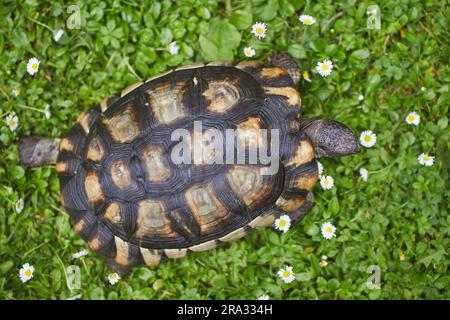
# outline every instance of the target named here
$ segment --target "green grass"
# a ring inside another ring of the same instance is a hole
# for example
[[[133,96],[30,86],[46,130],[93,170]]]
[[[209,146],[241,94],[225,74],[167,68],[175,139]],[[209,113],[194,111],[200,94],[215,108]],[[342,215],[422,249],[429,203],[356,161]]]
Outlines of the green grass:
[[[0,147],[0,299],[63,299],[79,294],[85,299],[253,299],[264,293],[274,299],[448,299],[449,210],[449,138],[448,115],[450,74],[449,69],[449,8],[441,1],[425,0],[379,1],[381,12],[381,30],[367,30],[366,8],[372,1],[347,1],[340,4],[334,1],[231,1],[231,12],[222,2],[193,0],[142,4],[136,0],[80,3],[82,26],[78,29],[67,29],[68,5],[58,1],[3,1],[0,7]],[[108,270],[103,260],[92,254],[72,262],[72,254],[87,246],[72,230],[68,215],[59,210],[59,185],[54,167],[24,169],[19,162],[17,144],[20,138],[32,134],[60,137],[74,124],[77,114],[130,84],[183,64],[216,59],[244,59],[242,49],[252,45],[260,59],[273,50],[289,52],[312,77],[312,83],[302,81],[299,86],[303,102],[301,116],[328,116],[348,124],[358,135],[366,129],[378,134],[374,148],[363,148],[360,155],[338,159],[321,159],[327,175],[334,177],[335,188],[325,191],[318,184],[315,189],[316,205],[300,223],[285,234],[271,229],[256,231],[242,240],[206,253],[197,253],[178,261],[171,261],[155,269],[137,268],[113,287],[107,281]],[[81,269],[81,289],[72,291],[67,288],[65,269],[73,263]],[[380,267],[381,289],[369,289],[366,284],[369,265]],[[277,277],[277,270],[286,264],[292,265],[297,275],[296,281],[286,285]],[[314,70],[317,62],[330,58],[336,66],[330,77],[323,78]],[[249,31],[255,21],[266,22],[268,29],[267,37],[259,41]],[[34,277],[27,283],[20,282],[18,271],[26,261],[35,267]],[[337,227],[337,237],[327,241],[320,233],[320,225],[328,220]],[[41,60],[40,71],[32,78],[26,71],[27,60],[34,56]],[[12,112],[21,120],[18,129],[12,133],[3,121]],[[430,168],[419,165],[416,157],[424,152],[437,157]],[[421,115],[421,121],[418,127],[406,124],[404,117],[413,110]],[[314,26],[302,26],[297,17],[302,13],[310,14],[318,20]],[[178,55],[170,55],[167,47],[174,40],[181,47]],[[370,172],[368,182],[361,181],[358,171],[362,166]],[[61,28],[66,32],[59,42],[52,40],[53,32]],[[25,208],[20,214],[13,206],[19,198],[24,198]],[[322,269],[319,265],[322,255],[328,256],[328,265]],[[48,103],[53,117],[45,119],[43,111]],[[11,95],[14,88],[22,89],[18,98]]]

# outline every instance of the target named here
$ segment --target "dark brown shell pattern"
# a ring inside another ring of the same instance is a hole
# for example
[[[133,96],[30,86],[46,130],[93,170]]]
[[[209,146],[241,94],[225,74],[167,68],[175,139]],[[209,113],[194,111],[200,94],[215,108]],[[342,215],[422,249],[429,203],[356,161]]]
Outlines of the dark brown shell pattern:
[[[129,87],[118,94],[106,99],[94,108],[80,115],[75,125],[62,140],[56,166],[60,181],[62,205],[70,215],[76,232],[86,241],[91,249],[105,258],[111,268],[122,271],[141,264],[155,266],[169,258],[182,258],[189,252],[203,251],[216,247],[219,243],[239,239],[255,228],[271,226],[280,214],[296,215],[306,204],[307,195],[316,183],[318,175],[314,151],[310,141],[304,133],[300,132],[297,118],[301,99],[286,71],[262,62],[253,61],[236,64],[216,63],[186,66]],[[271,175],[261,175],[262,166],[257,164],[173,164],[170,155],[175,143],[171,139],[171,133],[180,127],[192,132],[194,120],[202,122],[203,131],[213,128],[222,132],[226,129],[279,129],[280,149],[280,163],[278,173]]]

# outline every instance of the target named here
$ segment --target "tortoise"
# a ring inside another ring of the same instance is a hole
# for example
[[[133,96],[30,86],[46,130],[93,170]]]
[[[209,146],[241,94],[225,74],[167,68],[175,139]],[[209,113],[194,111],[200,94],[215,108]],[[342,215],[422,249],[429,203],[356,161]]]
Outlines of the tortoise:
[[[102,256],[112,270],[124,273],[139,265],[157,266],[168,259],[183,258],[187,253],[209,250],[221,243],[238,239],[257,228],[272,226],[278,216],[287,214],[294,225],[313,205],[313,188],[318,179],[318,168],[316,156],[334,157],[359,153],[359,146],[351,130],[345,125],[333,120],[320,118],[298,119],[301,98],[296,88],[300,78],[300,70],[293,58],[284,53],[272,53],[266,61],[216,62],[187,65],[130,86],[119,93],[109,97],[93,108],[80,114],[75,124],[62,139],[33,136],[23,139],[18,147],[22,164],[30,167],[55,164],[60,183],[62,207],[69,213],[75,232],[87,242],[90,249]],[[182,129],[195,135],[194,125],[198,120],[202,123],[202,134],[214,129],[223,133],[228,129],[234,129],[235,135],[230,141],[239,140],[246,149],[245,157],[248,161],[249,150],[263,137],[264,128],[272,133],[267,138],[271,147],[275,141],[274,129],[278,130],[279,149],[273,155],[279,170],[270,174],[266,171],[268,165],[259,160],[252,163],[207,163],[196,154],[189,138],[185,155],[194,154],[194,163],[177,163],[172,157],[182,139],[173,141],[172,135],[175,130]],[[254,132],[253,136],[245,136],[249,132]]]

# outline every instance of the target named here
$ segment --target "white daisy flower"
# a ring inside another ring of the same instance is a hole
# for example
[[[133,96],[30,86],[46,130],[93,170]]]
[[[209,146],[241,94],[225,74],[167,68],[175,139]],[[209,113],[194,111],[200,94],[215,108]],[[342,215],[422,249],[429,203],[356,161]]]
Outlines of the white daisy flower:
[[[323,260],[327,260],[329,258],[325,255],[324,255],[320,258]]]
[[[336,236],[335,235],[336,227],[329,222],[325,222],[327,223],[323,223],[321,227],[321,231],[324,238],[329,239]]]
[[[325,77],[331,74],[333,67],[333,63],[329,60],[325,60],[322,62],[318,62],[316,69],[321,76]]]
[[[63,35],[64,34],[64,30],[63,29],[59,29],[54,35],[54,37],[53,37],[55,42],[58,42]]]
[[[258,296],[258,300],[269,300],[269,296],[265,294],[261,295],[259,298]]]
[[[319,177],[322,175],[323,171],[323,164],[322,166],[321,162],[317,161],[318,171]]]
[[[177,44],[176,41],[174,41],[169,44],[169,50],[170,54],[174,55],[178,54],[180,48]]]
[[[291,225],[291,220],[289,216],[287,215],[283,215],[276,219],[275,222],[275,228],[283,232],[287,232],[289,229]]]
[[[117,283],[120,279],[120,276],[116,273],[110,273],[108,276],[108,280],[111,285],[113,285]]]
[[[407,123],[408,124],[416,125],[417,126],[420,122],[420,116],[415,112],[411,112],[406,116],[405,120]]]
[[[30,58],[27,64],[27,72],[31,75],[33,75],[38,72],[39,68],[40,61],[36,58],[32,57],[34,58]]]
[[[16,88],[12,90],[12,95],[15,97],[19,96],[20,92],[21,92],[21,88]]]
[[[51,115],[50,107],[47,103],[44,110],[44,114],[46,119],[50,119],[52,114]]]
[[[429,156],[428,154],[422,153],[418,158],[419,163],[424,166],[432,166],[434,163],[434,156]]]
[[[23,211],[24,207],[24,201],[21,197],[15,204],[15,209],[17,213],[21,213]]]
[[[321,176],[320,180],[320,184],[324,190],[327,190],[333,188],[334,184],[334,179],[330,176]]]
[[[22,267],[19,272],[20,280],[24,283],[30,280],[33,276],[34,271],[34,267],[28,263],[25,263]]]
[[[360,143],[365,147],[369,148],[375,145],[376,141],[376,135],[370,130],[365,130],[367,131],[363,131],[360,136]]]
[[[266,35],[267,28],[265,23],[261,23],[257,22],[252,26],[252,30],[251,32],[259,39],[264,38]]]
[[[255,54],[255,50],[253,48],[249,47],[245,47],[243,51],[245,56],[248,57],[253,57]]]
[[[328,262],[326,260],[321,260],[323,261],[320,261],[319,265],[321,266],[319,267],[323,267],[322,268],[328,265]]]
[[[364,100],[364,96],[360,94],[358,97],[359,102],[360,101]]]
[[[285,268],[281,268],[278,272],[278,276],[286,283],[289,283],[295,280],[295,275],[291,266],[285,266]]]
[[[11,131],[15,131],[17,128],[19,124],[19,120],[18,117],[12,114],[11,114],[7,116],[5,121],[7,125]]]
[[[86,249],[82,250],[73,254],[72,258],[75,259],[77,259],[81,257],[85,256],[89,253],[88,250],[84,250]]]
[[[315,18],[309,15],[301,15],[299,18],[300,22],[305,25],[312,25],[316,22]]]
[[[310,75],[308,71],[304,71],[303,74],[302,74],[305,81],[311,82],[311,80]]]
[[[367,181],[368,179],[368,171],[364,168],[360,168],[359,172],[362,179],[362,180]]]

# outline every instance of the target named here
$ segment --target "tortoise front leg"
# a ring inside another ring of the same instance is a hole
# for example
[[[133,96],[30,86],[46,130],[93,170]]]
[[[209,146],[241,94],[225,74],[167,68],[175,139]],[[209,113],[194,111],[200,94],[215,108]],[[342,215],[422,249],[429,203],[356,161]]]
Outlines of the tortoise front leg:
[[[23,138],[19,146],[19,151],[20,159],[23,164],[28,167],[36,167],[45,165],[50,164],[55,164],[57,159],[58,151],[58,147],[61,140],[53,138],[48,138],[36,136],[30,136],[32,137]]]
[[[304,203],[302,206],[292,213],[288,213],[291,219],[292,226],[293,225],[297,224],[306,213],[313,207],[314,203],[314,197],[312,192],[311,190],[308,194]]]

